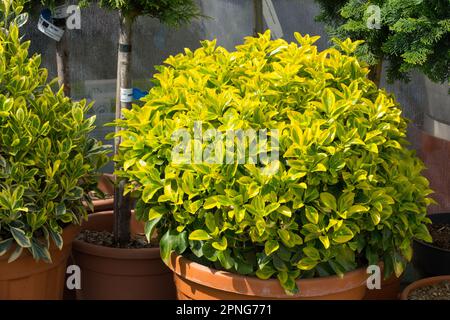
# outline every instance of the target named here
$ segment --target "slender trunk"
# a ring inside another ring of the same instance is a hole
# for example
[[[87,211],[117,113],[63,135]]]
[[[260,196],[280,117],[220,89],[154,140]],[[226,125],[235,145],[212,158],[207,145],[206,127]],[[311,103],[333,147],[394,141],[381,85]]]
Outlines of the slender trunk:
[[[131,73],[130,75],[131,61],[132,27],[133,21],[133,17],[125,15],[119,11],[120,25],[118,57],[117,77],[116,100],[116,119],[122,119],[122,109],[131,107],[131,100],[128,95],[131,89]],[[116,179],[114,212],[114,234],[116,243],[122,247],[126,246],[130,239],[130,229],[131,201],[129,195],[123,196],[124,188],[126,184],[126,180],[120,180]],[[115,137],[115,155],[119,152],[120,138]],[[116,126],[116,133],[121,129]]]
[[[263,33],[264,31],[263,18],[263,0],[254,0],[254,33],[257,37],[258,33]]]
[[[66,25],[66,19],[59,19],[57,23],[55,23],[58,27],[62,28],[66,31],[59,42],[56,42],[56,60],[58,81],[59,85],[64,87],[63,91],[67,97],[70,97],[71,93],[70,79],[69,60],[69,54],[67,34]]]
[[[379,89],[380,87],[381,77],[382,73],[383,63],[383,59],[381,58],[377,64],[370,67],[369,79],[373,81],[376,85]]]

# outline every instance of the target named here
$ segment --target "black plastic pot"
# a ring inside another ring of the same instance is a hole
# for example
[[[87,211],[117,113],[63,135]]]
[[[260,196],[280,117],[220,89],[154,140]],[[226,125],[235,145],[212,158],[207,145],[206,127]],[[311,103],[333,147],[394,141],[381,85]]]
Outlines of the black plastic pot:
[[[418,240],[414,240],[413,249],[414,247],[413,262],[413,266],[419,274],[421,278],[437,276],[450,274],[450,250],[443,249]],[[439,223],[450,224],[450,213],[441,213],[439,214],[434,214],[429,216],[433,223]]]

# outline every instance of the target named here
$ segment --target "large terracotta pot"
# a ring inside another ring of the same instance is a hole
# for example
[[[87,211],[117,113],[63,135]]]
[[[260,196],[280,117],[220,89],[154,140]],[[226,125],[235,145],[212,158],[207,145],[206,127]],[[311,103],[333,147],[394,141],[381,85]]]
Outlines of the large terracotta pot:
[[[411,292],[419,288],[424,287],[431,285],[437,284],[444,281],[450,281],[450,275],[442,275],[444,276],[439,276],[435,277],[425,278],[414,282],[409,285],[402,291],[401,296],[401,300],[408,300],[408,297]]]
[[[171,272],[161,260],[159,248],[132,249],[111,248],[90,244],[76,239],[73,248],[73,254],[74,262],[81,268],[81,290],[77,290],[77,298],[85,300],[135,300],[158,299],[175,299],[175,291]],[[83,224],[82,229],[101,231],[111,231],[113,226],[113,212],[108,212],[90,214],[87,223]]]
[[[62,236],[64,243],[62,250],[59,250],[51,241],[50,252],[52,259],[52,263],[47,263],[42,261],[36,262],[28,250],[24,250],[21,256],[15,261],[9,264],[7,261],[11,252],[7,253],[0,258],[0,300],[58,300],[62,299],[65,285],[65,280],[67,261],[72,248],[72,242],[80,230],[80,226],[70,225],[64,229]]]
[[[384,266],[383,262],[379,263],[380,268],[381,278],[380,289],[370,289],[372,290],[367,289],[365,295],[364,300],[398,300],[400,295],[400,286],[401,282],[400,278],[397,278],[395,274],[391,275],[389,278],[385,279],[384,276]]]
[[[398,300],[400,292],[400,279],[395,276],[395,274],[387,279],[382,278],[381,283],[381,288],[377,289],[367,290],[365,295],[364,300]]]
[[[309,279],[301,279],[296,281],[299,289],[299,293],[292,296],[287,295],[276,279],[262,280],[255,277],[249,277],[212,269],[189,260],[177,254],[173,253],[167,265],[174,271],[174,277],[178,299],[183,300],[254,300],[267,299],[322,300],[341,299],[360,300],[364,297],[366,290],[366,280],[368,276],[364,267],[345,274],[342,279],[337,276]]]

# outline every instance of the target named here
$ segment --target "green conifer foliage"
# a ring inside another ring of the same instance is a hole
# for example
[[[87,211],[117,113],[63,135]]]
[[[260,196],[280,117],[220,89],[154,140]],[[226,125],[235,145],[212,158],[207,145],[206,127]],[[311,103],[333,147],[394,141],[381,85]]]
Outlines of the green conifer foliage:
[[[409,74],[413,69],[421,72],[434,82],[445,82],[449,80],[450,60],[450,0],[315,0],[322,8],[317,20],[325,23],[330,36],[342,39],[349,37],[354,40],[365,40],[364,44],[359,47],[358,53],[361,59],[374,66],[384,60],[388,62],[387,77],[390,82],[397,80],[409,80]],[[374,5],[380,7],[380,28],[369,28],[367,24],[373,16],[374,11],[369,8]]]

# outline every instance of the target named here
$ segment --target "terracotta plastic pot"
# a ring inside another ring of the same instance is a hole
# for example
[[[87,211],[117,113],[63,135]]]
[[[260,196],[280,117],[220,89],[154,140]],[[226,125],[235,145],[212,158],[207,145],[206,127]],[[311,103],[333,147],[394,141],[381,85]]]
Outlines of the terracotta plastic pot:
[[[178,299],[183,300],[249,300],[272,299],[315,300],[347,299],[352,300],[360,300],[364,297],[366,290],[366,280],[368,276],[364,267],[345,274],[342,279],[337,276],[309,279],[301,279],[296,281],[299,289],[299,294],[291,296],[285,294],[284,290],[276,279],[262,280],[255,277],[244,276],[222,271],[215,270],[191,261],[181,256],[173,253],[167,265],[174,271],[174,277]]]
[[[450,275],[442,275],[444,276],[439,276],[435,277],[425,278],[414,282],[409,285],[402,291],[401,296],[401,300],[408,300],[408,296],[409,296],[411,292],[419,288],[431,285],[437,284],[444,281],[450,281]]]
[[[42,261],[36,262],[28,250],[24,250],[21,256],[15,261],[11,263],[7,263],[10,253],[7,253],[0,258],[0,300],[58,300],[62,299],[65,285],[65,280],[67,261],[72,248],[72,242],[80,230],[80,226],[70,225],[64,229],[62,236],[65,243],[61,251],[51,242],[50,251],[52,259],[52,263],[47,263]]]
[[[73,248],[73,254],[74,262],[81,268],[81,290],[77,290],[77,298],[85,300],[136,300],[159,299],[175,299],[175,291],[171,272],[161,260],[159,248],[132,249],[111,248],[90,244],[76,239]],[[108,212],[89,214],[89,221],[82,226],[83,229],[101,231],[111,231],[113,226],[113,212]]]
[[[99,199],[93,200],[94,210],[94,212],[100,212],[105,211],[112,210],[114,206],[114,197],[113,199],[114,191],[114,175],[110,174],[104,174],[100,176],[99,180],[98,187],[101,191],[107,195],[110,195],[110,198],[104,199]]]
[[[377,289],[367,290],[365,295],[364,300],[396,300],[399,298],[400,290],[400,279],[393,275],[387,279],[382,278],[381,283],[381,289]]]
[[[382,261],[379,265],[380,267],[380,272],[382,276],[381,278],[380,289],[376,289],[366,290],[366,294],[363,300],[398,300],[400,295],[400,286],[401,280],[394,275],[394,274],[385,280],[383,275],[384,271]]]

